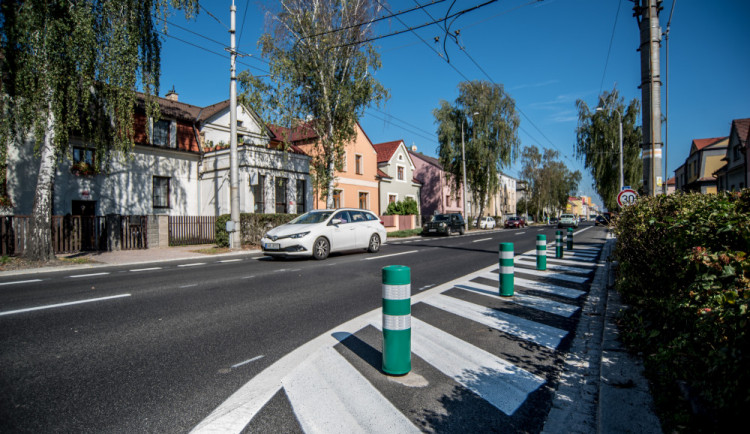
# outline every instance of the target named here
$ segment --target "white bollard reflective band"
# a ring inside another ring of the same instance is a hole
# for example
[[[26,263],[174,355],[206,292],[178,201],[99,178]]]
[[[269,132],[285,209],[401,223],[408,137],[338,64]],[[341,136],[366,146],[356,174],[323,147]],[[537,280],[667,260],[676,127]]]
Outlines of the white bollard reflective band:
[[[396,316],[383,314],[383,329],[388,330],[406,330],[411,328],[411,315],[400,315]]]
[[[500,274],[513,274],[514,272],[514,266],[501,266],[500,269]]]
[[[409,299],[411,295],[411,284],[401,285],[388,285],[382,284],[382,298],[388,300],[400,300]]]
[[[546,249],[546,240],[537,240],[536,242],[536,246],[539,247],[545,247]]]
[[[514,257],[514,252],[512,251],[501,251],[500,254],[500,259],[513,259]]]

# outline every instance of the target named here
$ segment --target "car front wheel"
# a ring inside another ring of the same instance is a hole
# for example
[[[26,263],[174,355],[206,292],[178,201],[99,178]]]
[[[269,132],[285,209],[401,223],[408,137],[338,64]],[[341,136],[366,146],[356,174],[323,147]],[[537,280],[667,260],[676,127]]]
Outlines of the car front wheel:
[[[324,237],[320,237],[313,243],[313,257],[317,260],[322,260],[327,258],[330,252],[330,245],[328,240]]]
[[[379,251],[381,245],[381,241],[379,235],[375,234],[373,234],[370,238],[368,246],[368,249],[367,249],[369,253],[375,253]]]

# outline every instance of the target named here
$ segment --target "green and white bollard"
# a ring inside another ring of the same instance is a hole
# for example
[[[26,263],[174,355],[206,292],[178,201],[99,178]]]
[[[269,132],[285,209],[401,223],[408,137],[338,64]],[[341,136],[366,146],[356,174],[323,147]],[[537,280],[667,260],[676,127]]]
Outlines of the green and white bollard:
[[[568,228],[567,233],[567,250],[572,251],[573,249],[573,228]]]
[[[500,275],[499,284],[500,282],[499,295],[502,296],[514,296],[514,247],[513,243],[500,243],[499,254]]]
[[[563,248],[562,235],[562,231],[558,230],[557,232],[556,230],[556,236],[555,257],[558,258],[563,258]]]
[[[546,235],[537,235],[536,240],[537,265],[537,270],[546,271]]]
[[[410,267],[398,265],[392,265],[382,268],[383,330],[383,356],[382,368],[384,372],[390,375],[403,375],[409,373],[411,369],[411,302]]]

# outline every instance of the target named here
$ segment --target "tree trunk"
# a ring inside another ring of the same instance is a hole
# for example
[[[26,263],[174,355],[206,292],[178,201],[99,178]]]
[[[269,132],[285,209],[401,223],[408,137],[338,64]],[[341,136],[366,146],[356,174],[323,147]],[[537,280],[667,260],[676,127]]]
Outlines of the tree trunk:
[[[56,164],[56,152],[54,142],[54,116],[50,106],[45,136],[41,149],[41,158],[29,231],[28,245],[24,252],[26,258],[37,261],[48,261],[54,258],[54,250],[51,237],[52,192],[52,187],[55,178]]]
[[[330,209],[334,209],[334,189],[336,184],[335,173],[335,160],[332,158],[328,163],[327,169],[330,176],[327,188],[328,190],[326,204],[326,208]]]

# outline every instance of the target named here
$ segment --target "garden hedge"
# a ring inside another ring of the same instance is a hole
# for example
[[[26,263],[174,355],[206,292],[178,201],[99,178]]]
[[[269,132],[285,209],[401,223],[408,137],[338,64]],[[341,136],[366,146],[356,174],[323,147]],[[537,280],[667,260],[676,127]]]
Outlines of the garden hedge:
[[[297,217],[299,214],[270,214],[240,213],[240,236],[242,245],[259,245],[260,240],[267,230],[288,222]],[[226,222],[230,220],[230,214],[225,214],[218,217],[216,221],[215,231],[215,242],[218,247],[229,247],[229,237],[226,231]]]
[[[750,402],[750,331],[748,327],[748,305],[750,301],[750,259],[747,252],[750,245],[750,189],[741,192],[709,195],[685,194],[640,198],[638,203],[624,210],[616,220],[614,230],[618,240],[615,255],[620,263],[616,287],[631,308],[623,314],[620,324],[624,339],[631,349],[643,354],[646,370],[665,431],[713,432],[727,430],[736,423]]]

